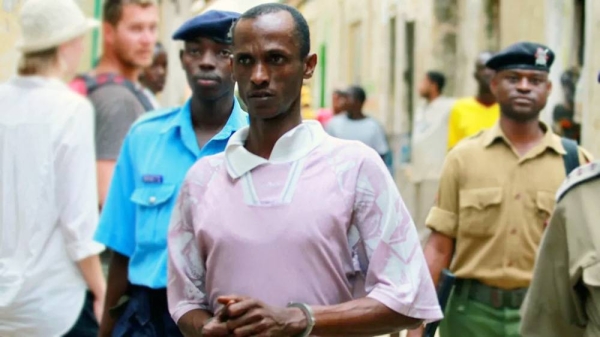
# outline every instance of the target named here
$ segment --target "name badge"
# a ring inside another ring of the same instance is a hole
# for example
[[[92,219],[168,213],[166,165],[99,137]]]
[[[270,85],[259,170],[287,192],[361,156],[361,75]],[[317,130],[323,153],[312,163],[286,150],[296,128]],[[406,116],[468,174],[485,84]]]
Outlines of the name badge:
[[[143,175],[142,178],[143,182],[146,183],[157,184],[161,184],[163,181],[163,176],[161,175]]]

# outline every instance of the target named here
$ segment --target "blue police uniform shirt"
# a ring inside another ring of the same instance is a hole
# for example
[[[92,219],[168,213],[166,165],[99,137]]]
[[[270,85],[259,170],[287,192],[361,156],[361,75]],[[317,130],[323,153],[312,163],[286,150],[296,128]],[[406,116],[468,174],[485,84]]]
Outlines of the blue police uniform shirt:
[[[116,165],[107,198],[101,214],[100,222],[95,235],[95,240],[104,244],[111,249],[129,258],[128,280],[133,284],[157,289],[167,287],[167,237],[171,213],[176,201],[180,187],[188,170],[200,158],[222,152],[232,134],[239,129],[248,125],[248,115],[241,108],[236,99],[229,119],[221,131],[200,149],[191,121],[190,100],[181,108],[151,112],[140,118],[131,128],[124,141]]]

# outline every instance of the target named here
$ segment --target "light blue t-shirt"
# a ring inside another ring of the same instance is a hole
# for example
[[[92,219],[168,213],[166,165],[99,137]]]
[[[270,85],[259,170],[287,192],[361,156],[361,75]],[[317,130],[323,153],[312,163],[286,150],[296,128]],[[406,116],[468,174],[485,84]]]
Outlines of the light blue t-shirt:
[[[222,130],[200,149],[191,121],[190,101],[180,108],[151,112],[141,117],[131,128],[124,141],[115,169],[106,201],[101,216],[95,239],[115,251],[129,257],[129,280],[132,284],[157,289],[167,287],[167,237],[171,214],[181,185],[189,168],[200,158],[222,152],[232,134],[239,129],[248,125],[248,115],[240,107],[239,103],[235,100],[231,116]]]
[[[325,130],[332,136],[343,139],[359,141],[372,148],[381,156],[385,155],[389,150],[389,148],[384,129],[378,121],[371,117],[367,117],[357,120],[350,119],[345,113],[333,117],[326,125]]]

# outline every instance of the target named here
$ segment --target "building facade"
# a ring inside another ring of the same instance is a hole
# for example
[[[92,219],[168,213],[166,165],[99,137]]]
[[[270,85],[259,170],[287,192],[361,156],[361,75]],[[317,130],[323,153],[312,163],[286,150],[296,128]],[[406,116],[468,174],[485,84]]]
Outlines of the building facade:
[[[590,0],[290,0],[286,3],[301,9],[311,27],[312,49],[319,57],[319,71],[310,83],[315,107],[330,105],[330,92],[341,85],[360,84],[365,88],[369,97],[365,110],[384,124],[394,151],[396,180],[410,208],[414,207],[413,188],[409,174],[410,158],[410,136],[412,115],[421,102],[417,93],[417,85],[427,70],[439,70],[447,76],[447,84],[444,94],[453,97],[475,95],[476,83],[473,78],[475,58],[483,50],[497,51],[515,42],[529,40],[546,44],[556,52],[557,57],[550,76],[555,85],[542,119],[549,123],[553,106],[562,101],[563,97],[559,79],[563,71],[572,66],[583,67],[580,105],[582,109],[583,145],[599,158],[600,151],[600,85],[596,82],[600,65],[600,1]]]
[[[600,157],[600,97],[597,78],[600,67],[600,1],[587,0],[280,0],[300,8],[310,23],[312,37],[312,50],[319,55],[319,66],[315,78],[306,84],[310,88],[312,109],[330,105],[330,93],[336,87],[355,83],[363,85],[369,94],[367,110],[384,123],[394,149],[400,179],[402,175],[401,162],[408,161],[407,145],[412,114],[421,103],[416,92],[418,82],[427,70],[436,69],[446,74],[448,81],[445,95],[457,97],[473,94],[476,86],[473,76],[473,64],[478,53],[484,50],[494,51],[520,40],[533,40],[548,44],[558,55],[551,75],[555,88],[548,106],[553,106],[562,99],[559,81],[562,71],[573,65],[583,66],[580,101],[583,145]],[[178,61],[180,44],[171,40],[172,32],[194,14],[213,8],[243,11],[257,4],[270,1],[260,0],[160,0],[161,16],[160,39],[166,46],[170,57],[168,83],[160,99],[165,106],[178,105],[189,96],[185,77]],[[25,0],[0,0],[0,66],[0,82],[14,75],[19,54],[14,47],[20,34],[17,19],[18,10]],[[101,53],[101,29],[96,29],[86,40],[88,47],[80,65],[80,71],[88,71]],[[103,0],[76,0],[87,15],[100,19]],[[550,108],[543,115],[543,120],[550,121]]]

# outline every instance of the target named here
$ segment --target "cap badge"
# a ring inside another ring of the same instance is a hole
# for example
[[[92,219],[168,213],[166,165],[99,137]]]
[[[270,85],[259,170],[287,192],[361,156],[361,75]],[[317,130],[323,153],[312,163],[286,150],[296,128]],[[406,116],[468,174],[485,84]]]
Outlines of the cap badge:
[[[535,54],[535,65],[538,66],[546,67],[549,56],[548,55],[549,50],[548,49],[538,48]]]
[[[235,26],[235,24],[237,20],[233,19],[231,23],[231,25],[228,30],[226,38],[230,41],[233,39],[233,30]]]

